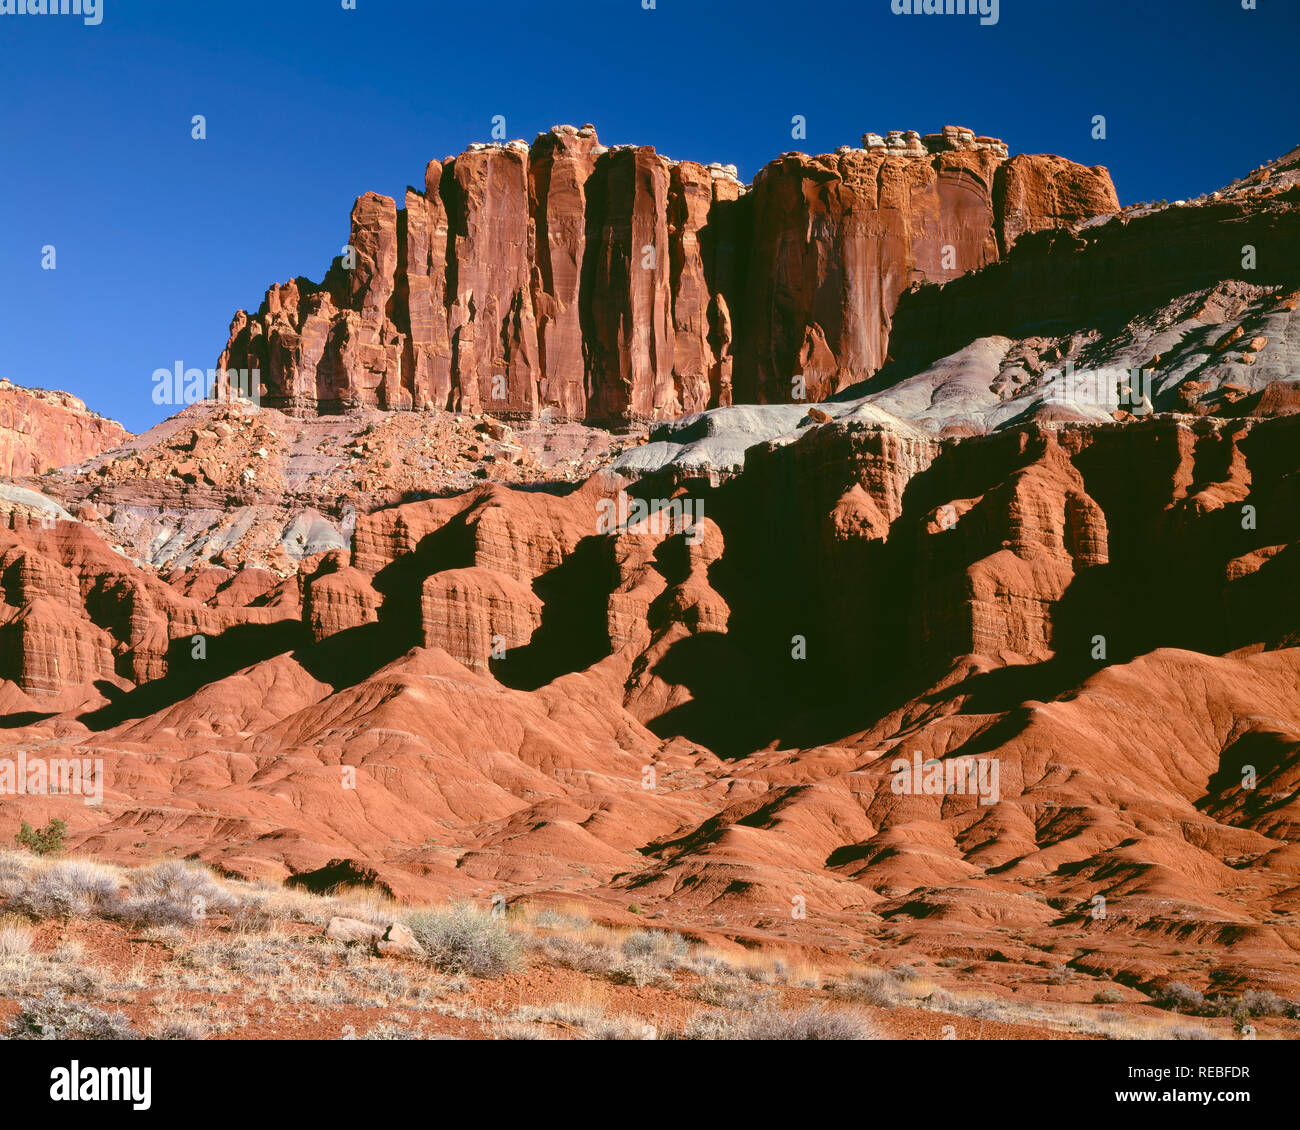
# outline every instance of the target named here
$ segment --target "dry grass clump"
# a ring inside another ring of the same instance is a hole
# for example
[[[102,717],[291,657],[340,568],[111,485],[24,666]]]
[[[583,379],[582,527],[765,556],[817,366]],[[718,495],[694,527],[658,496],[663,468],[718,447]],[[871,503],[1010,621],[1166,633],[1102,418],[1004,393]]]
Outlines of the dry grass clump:
[[[684,959],[690,955],[690,945],[679,933],[663,931],[639,929],[631,932],[623,940],[620,948],[624,954],[631,958],[641,958],[664,963],[676,959]]]
[[[211,912],[228,913],[237,909],[241,900],[215,881],[208,869],[178,860],[165,860],[149,867],[129,873],[129,894],[110,910],[111,916],[137,927],[179,925],[192,925],[203,920]]]
[[[208,939],[181,949],[175,956],[179,966],[201,972],[220,971],[226,973],[235,973],[248,978],[276,978],[289,976],[299,968],[302,948],[287,946],[278,939],[251,934],[238,934],[232,936]]]
[[[1160,989],[1151,996],[1152,1003],[1171,1012],[1195,1014],[1205,1007],[1205,995],[1182,982],[1174,982]]]
[[[689,1040],[772,1040],[781,1041],[804,1040],[869,1040],[882,1038],[879,1030],[867,1019],[853,1012],[842,1010],[833,1011],[814,1005],[790,1010],[766,1007],[747,1013],[704,1012],[693,1017],[682,1030],[681,1038]]]
[[[917,999],[917,994],[909,983],[915,980],[915,972],[909,969],[901,978],[897,973],[876,969],[866,969],[834,982],[830,986],[831,996],[835,999],[870,1005],[874,1007],[889,1009],[911,1004]]]
[[[26,920],[16,915],[2,915],[0,919],[0,960],[24,955],[30,952],[33,940],[33,932],[27,924]]]
[[[569,1032],[574,1038],[589,1040],[634,1040],[653,1039],[657,1034],[654,1027],[637,1018],[625,1015],[607,1016],[603,1006],[594,1002],[557,1002],[542,1006],[521,1006],[506,1020],[496,1026],[498,1033],[510,1039],[557,1039],[556,1029]]]
[[[123,877],[119,869],[85,861],[69,860],[46,863],[30,871],[9,900],[13,908],[37,919],[55,918],[63,919],[92,917],[111,910],[116,906]]]
[[[593,924],[590,918],[580,911],[546,908],[535,912],[526,912],[524,919],[526,923],[534,928],[572,932],[578,932],[589,930]]]
[[[149,1038],[162,1041],[195,1041],[207,1039],[211,1031],[210,1025],[197,1017],[173,1017],[156,1022],[150,1030]]]
[[[664,987],[674,984],[673,977],[661,963],[652,958],[642,957],[627,957],[615,962],[606,973],[607,978],[616,984],[633,985],[639,988],[650,986],[657,987]]]
[[[420,1031],[409,1026],[393,1021],[383,1021],[368,1030],[360,1039],[367,1041],[404,1041],[419,1040],[424,1038]]]
[[[713,1007],[733,1010],[749,1010],[761,1007],[770,997],[770,993],[752,988],[746,982],[733,978],[713,980],[704,980],[692,988],[692,995],[698,1000]]]
[[[523,946],[503,918],[466,901],[448,907],[429,910],[411,916],[405,921],[434,965],[445,972],[480,977],[498,977],[517,968],[523,960]]]
[[[58,990],[49,990],[39,998],[25,999],[20,1003],[20,1011],[4,1032],[3,1038],[13,1040],[126,1040],[138,1038],[126,1017],[119,1012],[109,1013],[84,1002],[67,1000]]]
[[[34,858],[31,854],[10,850],[0,849],[0,899],[12,899],[24,886],[34,867]]]
[[[617,951],[601,945],[568,937],[546,937],[533,940],[534,947],[548,960],[557,965],[594,976],[606,976],[618,963]]]

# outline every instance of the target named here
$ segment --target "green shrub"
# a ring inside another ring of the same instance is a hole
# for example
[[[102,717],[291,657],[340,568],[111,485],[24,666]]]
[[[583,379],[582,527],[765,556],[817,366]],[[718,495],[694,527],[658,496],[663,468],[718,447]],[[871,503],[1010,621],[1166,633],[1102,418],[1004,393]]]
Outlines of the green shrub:
[[[64,850],[65,846],[66,823],[60,819],[54,818],[47,823],[44,828],[37,830],[25,821],[21,823],[20,830],[14,839],[17,846],[25,848],[39,855],[50,855]]]

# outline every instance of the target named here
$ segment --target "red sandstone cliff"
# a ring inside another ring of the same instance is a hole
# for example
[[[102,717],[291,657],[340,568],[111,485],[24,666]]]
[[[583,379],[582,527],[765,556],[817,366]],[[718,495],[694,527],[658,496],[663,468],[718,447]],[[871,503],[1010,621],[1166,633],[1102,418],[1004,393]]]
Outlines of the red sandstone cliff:
[[[1008,162],[1004,144],[953,126],[923,139],[917,133],[864,136],[862,146],[819,157],[788,153],[762,169],[751,188],[740,183],[731,167],[672,161],[647,146],[601,147],[592,127],[558,126],[534,142],[481,146],[427,168],[423,192],[408,188],[402,209],[389,197],[367,192],[353,207],[349,259],[339,258],[319,286],[303,278],[272,287],[257,314],[237,313],[221,366],[260,370],[268,404],[299,411],[366,405],[392,409],[432,406],[519,416],[625,422],[664,419],[727,403],[789,401],[795,375],[805,377],[807,399],[817,400],[880,369],[887,356],[891,320],[900,296],[913,282],[944,281],[999,259],[1024,232],[1069,224],[1119,209],[1108,172],[1052,157],[1020,156]]]
[[[89,412],[83,402],[66,393],[16,387],[6,380],[0,382],[0,475],[17,477],[40,474],[52,468],[79,462],[120,445],[129,435],[120,424]]]

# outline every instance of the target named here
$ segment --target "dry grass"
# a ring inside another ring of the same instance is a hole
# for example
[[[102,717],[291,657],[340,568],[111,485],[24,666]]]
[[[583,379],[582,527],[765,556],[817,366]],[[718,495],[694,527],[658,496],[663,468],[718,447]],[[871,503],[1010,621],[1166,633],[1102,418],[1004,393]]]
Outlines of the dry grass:
[[[1134,999],[1112,988],[1098,991],[1093,1004],[1061,1005],[958,991],[906,966],[883,969],[859,966],[826,979],[818,967],[755,950],[725,952],[670,930],[601,924],[580,905],[516,906],[503,915],[466,903],[415,910],[362,890],[321,897],[305,891],[221,878],[187,861],[168,860],[132,870],[84,860],[42,858],[0,850],[0,996],[23,1001],[23,1030],[114,1031],[113,1005],[148,1005],[138,1033],[150,1039],[199,1039],[276,1026],[282,1017],[317,1024],[345,1039],[429,1039],[450,1021],[479,1025],[482,1035],[512,1039],[879,1039],[874,1010],[913,1009],[1087,1036],[1129,1040],[1218,1038],[1230,1029],[1222,1020],[1217,1029],[1176,1014],[1142,1015],[1110,1008]],[[337,915],[383,926],[404,920],[427,951],[428,961],[384,959],[320,936],[324,926]],[[53,944],[44,923],[98,920],[131,928],[132,956],[127,965],[109,966],[72,941]],[[538,964],[569,970],[562,999],[542,1003],[492,998],[485,985]],[[1293,1005],[1271,993],[1255,992],[1227,1002],[1171,987],[1168,1002],[1214,1016],[1286,1017]],[[678,1020],[663,1031],[628,1013],[629,987],[674,995]],[[383,1020],[345,1023],[358,1010],[389,1010]]]
[[[1067,1005],[1022,1001],[984,994],[966,993],[943,988],[906,966],[889,970],[865,968],[831,984],[833,998],[886,1009],[915,1008],[986,1021],[1042,1027],[1081,1035],[1121,1040],[1209,1040],[1223,1038],[1209,1027],[1167,1019],[1134,1016],[1084,1005]],[[1112,1003],[1110,994],[1098,993]]]
[[[880,1029],[863,1015],[849,1009],[828,1009],[820,1005],[811,1005],[803,1008],[786,1010],[768,1007],[745,1013],[706,1012],[698,1015],[688,1022],[680,1035],[683,1040],[765,1040],[788,1041],[821,1040],[850,1041],[880,1039]]]

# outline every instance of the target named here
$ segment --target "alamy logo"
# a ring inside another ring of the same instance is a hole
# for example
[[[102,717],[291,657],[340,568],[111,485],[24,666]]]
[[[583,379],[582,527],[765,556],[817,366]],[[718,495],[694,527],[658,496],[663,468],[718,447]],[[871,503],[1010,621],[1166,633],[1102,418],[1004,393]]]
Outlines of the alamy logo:
[[[97,26],[102,22],[103,14],[101,0],[0,0],[0,15],[71,15],[82,16],[86,25]]]
[[[677,533],[684,533],[687,544],[696,545],[701,541],[703,534],[704,502],[698,499],[629,499],[625,492],[620,492],[617,499],[602,499],[597,504],[597,534],[608,534],[620,531],[666,536]]]
[[[176,361],[172,369],[157,368],[152,375],[154,386],[152,400],[157,405],[190,405],[205,399],[219,402],[260,404],[261,381],[260,370],[237,370],[185,368],[183,361]]]
[[[999,0],[891,0],[891,11],[896,15],[979,15],[981,25],[987,26],[996,25],[999,20]]]
[[[891,791],[897,795],[978,795],[980,805],[993,805],[999,802],[999,761],[995,758],[960,757],[947,760],[923,760],[919,751],[914,751],[911,760],[900,758],[891,762]]]
[[[1124,409],[1137,416],[1152,413],[1153,370],[1108,368],[1094,370],[1076,369],[1071,361],[1064,370],[1052,369],[1046,372],[1045,399],[1050,403],[1085,405],[1109,411]]]
[[[116,1102],[130,1102],[135,1111],[149,1110],[151,1106],[151,1067],[105,1067],[81,1066],[78,1060],[72,1060],[68,1067],[57,1067],[51,1070],[50,1099],[55,1102],[77,1101]]]
[[[0,757],[0,796],[82,796],[87,807],[102,805],[104,792],[104,767],[102,758],[29,758],[26,751],[19,751],[16,758]]]

